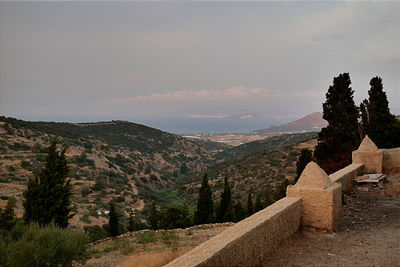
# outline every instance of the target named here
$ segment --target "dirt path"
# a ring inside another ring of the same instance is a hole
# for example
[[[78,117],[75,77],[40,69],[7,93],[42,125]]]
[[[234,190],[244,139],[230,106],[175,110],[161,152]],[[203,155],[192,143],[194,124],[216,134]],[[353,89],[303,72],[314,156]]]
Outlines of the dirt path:
[[[389,175],[389,181],[382,190],[371,186],[356,186],[351,193],[345,196],[345,202],[343,209],[342,227],[339,231],[332,233],[316,231],[311,229],[304,229],[285,242],[265,261],[267,266],[400,266],[400,191],[392,190],[399,188],[400,180],[400,174]]]

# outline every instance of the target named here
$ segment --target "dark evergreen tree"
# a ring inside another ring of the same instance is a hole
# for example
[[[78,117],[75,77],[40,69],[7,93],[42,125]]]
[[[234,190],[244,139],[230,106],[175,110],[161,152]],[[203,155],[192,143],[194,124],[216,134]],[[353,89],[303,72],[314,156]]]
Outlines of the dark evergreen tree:
[[[224,183],[224,191],[221,196],[221,199],[219,213],[216,219],[220,222],[230,222],[234,221],[234,215],[230,186],[228,180],[228,178],[225,178]]]
[[[368,101],[364,101],[367,103],[367,114],[368,118],[361,118],[363,119],[362,123],[368,125],[366,131],[368,135],[379,148],[389,148],[396,147],[400,146],[400,122],[396,120],[395,116],[390,113],[389,105],[386,94],[383,89],[382,79],[379,77],[375,77],[371,79],[370,83],[371,89],[368,91],[369,97]]]
[[[130,212],[130,214],[128,222],[127,230],[131,232],[133,231],[137,231],[138,229],[138,224],[135,217],[134,216],[133,212]]]
[[[213,221],[213,208],[212,193],[211,188],[208,182],[208,175],[204,174],[201,186],[199,193],[199,195],[196,212],[195,211],[194,224],[196,225],[209,223]]]
[[[314,155],[318,163],[328,174],[336,171],[346,166],[351,163],[351,154],[358,146],[360,142],[358,127],[358,109],[354,103],[353,96],[354,91],[350,87],[351,81],[348,73],[343,73],[333,79],[333,85],[329,87],[326,97],[326,101],[323,105],[323,118],[328,121],[328,126],[322,129],[318,136],[318,143]]]
[[[6,208],[5,206],[4,210],[0,210],[0,229],[4,229],[5,230],[10,231],[14,225],[16,220],[15,215],[14,209],[15,207],[15,199],[13,198],[8,198]]]
[[[237,222],[243,220],[246,216],[246,212],[243,207],[240,201],[237,201],[234,206],[234,214],[235,222]]]
[[[57,151],[57,142],[55,139],[51,144],[48,150],[48,154],[45,167],[40,172],[38,176],[28,181],[28,187],[24,194],[24,207],[25,211],[24,218],[27,223],[33,221],[37,222],[41,225],[46,225],[53,221],[59,226],[64,228],[68,226],[68,221],[70,217],[70,201],[71,191],[70,180],[66,179],[69,169],[65,155],[66,147],[60,152]]]
[[[252,193],[250,189],[248,192],[247,208],[247,216],[251,216],[254,212],[254,208],[252,198]]]
[[[296,164],[296,172],[295,183],[297,182],[301,175],[307,164],[313,160],[312,153],[313,152],[309,149],[305,148],[306,149],[302,149],[298,160]]]
[[[261,200],[261,196],[259,195],[257,195],[255,204],[254,208],[255,212],[257,212],[263,209],[264,207],[264,206]]]
[[[160,217],[160,213],[157,207],[155,202],[153,202],[150,209],[150,214],[148,219],[150,228],[154,230],[159,229],[159,223],[161,218]]]
[[[361,119],[359,123],[360,139],[362,139],[367,135],[368,129],[368,123],[369,119],[368,112],[367,108],[369,103],[368,100],[364,100],[361,104],[360,102],[360,113]]]
[[[109,214],[109,232],[110,236],[114,237],[118,235],[119,233],[120,226],[119,225],[119,220],[121,216],[118,212],[117,209],[116,205],[112,200],[109,205],[110,209]]]
[[[191,225],[191,222],[187,205],[185,204],[184,206],[180,207],[169,207],[161,212],[161,216],[159,228],[164,229],[168,229],[183,228],[187,227]]]

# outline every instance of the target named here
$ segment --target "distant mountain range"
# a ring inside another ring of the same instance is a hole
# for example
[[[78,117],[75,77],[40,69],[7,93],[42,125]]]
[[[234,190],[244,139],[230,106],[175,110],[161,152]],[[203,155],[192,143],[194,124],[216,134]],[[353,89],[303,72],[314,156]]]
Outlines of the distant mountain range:
[[[257,134],[283,133],[309,132],[321,131],[321,127],[322,128],[327,126],[327,121],[323,119],[321,112],[314,112],[304,117],[289,123],[284,124],[279,126],[270,126],[269,128],[252,131],[252,133]]]

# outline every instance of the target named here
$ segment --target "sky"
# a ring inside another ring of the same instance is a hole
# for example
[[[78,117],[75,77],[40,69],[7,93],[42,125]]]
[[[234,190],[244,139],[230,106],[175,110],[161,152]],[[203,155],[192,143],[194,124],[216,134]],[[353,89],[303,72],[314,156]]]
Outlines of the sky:
[[[343,72],[350,72],[355,103],[359,104],[368,94],[370,79],[375,76],[382,77],[392,113],[400,114],[400,2],[362,2],[314,2],[123,2],[0,2],[0,115],[30,120],[46,120],[75,122],[120,119],[138,122],[173,132],[245,132],[296,119],[315,111],[321,111],[327,90],[334,77]]]

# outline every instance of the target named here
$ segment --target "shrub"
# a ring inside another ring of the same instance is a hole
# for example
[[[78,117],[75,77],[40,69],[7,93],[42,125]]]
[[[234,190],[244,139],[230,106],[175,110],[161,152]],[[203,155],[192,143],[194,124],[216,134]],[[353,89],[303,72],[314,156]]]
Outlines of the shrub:
[[[156,240],[155,232],[153,231],[147,231],[141,234],[137,237],[137,242],[140,244],[146,244],[151,242],[155,242]]]
[[[94,241],[108,237],[108,232],[103,228],[97,225],[93,226],[85,226],[84,229],[89,238],[90,242],[94,242]]]
[[[86,245],[88,242],[87,236],[81,232],[73,232],[67,229],[64,229],[52,224],[44,227],[40,227],[33,223],[26,226],[22,224],[17,224],[8,235],[3,235],[0,239],[0,246],[5,253],[0,257],[0,265],[5,266],[16,266],[20,267],[29,266],[72,266],[72,261],[76,261],[83,263],[87,260],[88,256],[86,249]]]

